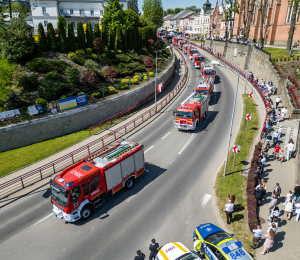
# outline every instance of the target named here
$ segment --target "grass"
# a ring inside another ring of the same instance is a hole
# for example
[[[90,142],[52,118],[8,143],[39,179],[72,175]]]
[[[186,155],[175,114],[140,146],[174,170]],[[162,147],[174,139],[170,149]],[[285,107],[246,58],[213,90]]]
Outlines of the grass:
[[[246,189],[247,179],[245,176],[241,175],[243,169],[250,149],[253,142],[253,140],[258,128],[258,115],[252,98],[249,105],[249,99],[248,95],[243,95],[243,113],[241,125],[236,139],[235,144],[241,146],[241,151],[236,154],[235,163],[233,167],[234,154],[231,149],[229,154],[226,177],[223,177],[224,165],[223,166],[218,174],[215,186],[218,204],[222,217],[226,222],[226,214],[223,212],[224,206],[227,202],[228,195],[233,194],[236,196],[235,206],[235,210],[233,214],[233,223],[228,227],[233,228],[235,239],[241,241],[248,252],[255,256],[255,251],[250,247],[252,239],[252,236],[248,228],[247,203]],[[247,124],[246,119],[246,114],[252,114],[252,120],[248,122],[248,131],[246,130]]]
[[[262,49],[270,53],[272,59],[275,58],[289,57],[289,52],[284,49],[277,48],[265,47]],[[300,56],[300,51],[293,51],[293,55],[292,57]]]
[[[0,59],[0,112],[5,110],[3,108],[4,103],[3,105],[4,100],[10,89],[11,82],[11,78],[15,69],[17,66],[17,64],[9,62],[8,60],[4,59]]]
[[[20,169],[36,162],[50,156],[79,142],[89,137],[89,129],[86,129],[70,134],[59,137],[49,140],[23,147],[0,153],[0,165],[3,165],[0,169],[0,177],[8,174],[12,172]],[[115,123],[129,115],[125,115],[120,118],[113,120],[112,124],[113,123]],[[110,121],[102,126],[102,129],[104,129],[111,125]],[[99,128],[92,132],[92,134],[98,132]],[[12,160],[12,158],[18,158],[18,160]]]

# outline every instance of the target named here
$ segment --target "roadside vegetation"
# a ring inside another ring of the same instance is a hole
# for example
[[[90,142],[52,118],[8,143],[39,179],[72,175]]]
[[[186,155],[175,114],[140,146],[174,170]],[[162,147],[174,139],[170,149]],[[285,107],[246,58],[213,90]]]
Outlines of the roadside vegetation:
[[[271,59],[275,61],[273,62],[284,61],[288,61],[292,59],[296,59],[299,60],[300,58],[300,51],[293,51],[293,56],[291,57],[289,57],[289,52],[284,49],[277,48],[265,47],[264,46],[263,50],[269,52],[271,55]]]
[[[246,208],[247,206],[247,196],[246,192],[247,178],[241,174],[246,164],[249,151],[258,128],[258,116],[255,105],[252,98],[251,98],[249,106],[249,99],[248,95],[243,95],[243,112],[241,124],[238,134],[234,143],[241,146],[241,151],[236,154],[235,162],[233,167],[234,154],[231,148],[230,151],[228,160],[226,177],[223,177],[225,164],[223,166],[218,174],[215,186],[217,198],[217,203],[222,217],[226,224],[226,214],[223,212],[224,206],[227,202],[228,195],[234,194],[236,196],[235,207],[233,215],[233,223],[227,226],[232,229],[236,240],[241,241],[248,252],[255,256],[255,251],[250,247],[252,239],[252,235],[249,230],[248,223],[248,217]],[[246,114],[252,114],[252,120],[248,122],[248,132],[246,129],[247,127]]]

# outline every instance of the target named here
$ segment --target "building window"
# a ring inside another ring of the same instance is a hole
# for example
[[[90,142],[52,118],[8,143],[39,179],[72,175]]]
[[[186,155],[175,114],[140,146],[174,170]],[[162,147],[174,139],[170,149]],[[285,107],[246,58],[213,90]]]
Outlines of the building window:
[[[48,22],[46,21],[44,21],[44,27],[47,27]]]
[[[294,7],[290,6],[289,5],[288,9],[286,21],[286,23],[290,23],[292,14],[292,8]]]
[[[90,10],[90,13],[93,17],[94,13],[94,10]]]
[[[64,13],[63,9],[60,9],[60,14],[63,15]]]
[[[73,14],[73,9],[70,9],[70,14]]]
[[[46,13],[46,7],[42,7],[42,13]]]
[[[100,16],[103,16],[103,10],[100,10]]]

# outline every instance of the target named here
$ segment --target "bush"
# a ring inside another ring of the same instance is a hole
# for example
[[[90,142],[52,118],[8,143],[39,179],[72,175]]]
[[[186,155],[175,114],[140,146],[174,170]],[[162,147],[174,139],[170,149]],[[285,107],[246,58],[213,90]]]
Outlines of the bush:
[[[77,50],[74,52],[78,55],[85,55],[85,51],[83,50]]]
[[[86,94],[84,92],[78,92],[78,95]]]
[[[37,98],[35,101],[36,106],[37,105],[40,104],[48,102],[46,101],[48,100],[41,98]]]
[[[92,59],[97,60],[98,58],[99,57],[95,54],[91,54],[92,58]]]
[[[38,91],[39,96],[40,96],[48,100],[55,100],[61,96],[68,89],[68,85],[65,83],[63,78],[56,72],[50,72],[45,76],[45,80],[43,84],[39,86]]]
[[[114,50],[110,50],[111,53],[115,53],[115,51]]]
[[[93,42],[93,49],[98,52],[98,53],[102,51],[103,48],[105,43],[104,42],[102,38],[101,37],[97,37]]]
[[[86,61],[84,57],[80,55],[81,56],[73,56],[71,59],[72,61],[80,65],[84,65],[85,61]]]
[[[115,51],[118,53],[122,53],[122,50],[119,49]]]
[[[91,48],[87,48],[86,51],[87,54],[91,54],[92,53],[92,49]]]
[[[75,67],[68,67],[66,72],[68,80],[71,84],[75,85],[79,82],[79,78],[80,74],[78,69]]]
[[[104,60],[106,57],[106,53],[102,53],[101,56]]]
[[[101,98],[102,94],[99,92],[94,92],[96,93],[92,93],[92,96],[95,98]]]
[[[107,53],[109,50],[107,45],[104,45],[103,50],[104,53]]]
[[[103,70],[103,75],[106,80],[113,82],[113,78],[117,77],[117,73],[118,74],[116,70],[114,68],[110,67],[105,67]]]
[[[97,70],[98,66],[99,65],[95,62],[91,60],[87,60],[84,64],[84,67],[86,67],[87,71],[93,71],[95,72]]]
[[[154,65],[152,64],[154,63],[152,58],[150,57],[146,57],[143,62],[144,62],[145,66],[148,68]]]
[[[153,76],[155,74],[153,72],[149,72],[149,76]]]
[[[130,79],[130,83],[133,84],[137,84],[139,82],[138,79]]]
[[[118,85],[118,89],[122,89],[120,90],[127,89],[128,88],[128,84],[124,83],[119,83]]]
[[[39,58],[35,58],[30,61],[26,63],[26,66],[29,70],[38,72],[43,73],[51,72],[52,71],[56,71],[61,73],[64,72],[68,65],[65,61],[59,60],[49,60],[45,58],[41,57],[37,57]]]
[[[37,76],[35,75],[28,76],[24,75],[19,79],[18,86],[20,88],[22,88],[27,92],[35,91],[37,88],[38,84],[37,80]]]
[[[89,72],[85,72],[83,76],[81,81],[83,85],[90,88],[94,88],[99,82],[99,78],[97,74],[93,71],[87,71]]]
[[[109,86],[107,89],[109,94],[112,94],[116,92],[116,90],[113,86]]]
[[[74,52],[70,52],[68,55],[69,58],[71,58],[75,56],[76,54]]]
[[[142,51],[147,52],[147,51],[146,47],[141,48]]]
[[[63,99],[67,98],[66,95],[62,95],[59,99]]]
[[[129,83],[129,79],[123,79],[122,78],[121,83],[125,83],[128,84]]]
[[[119,54],[115,56],[116,58],[117,59],[121,61],[122,62],[128,63],[132,60],[131,59],[128,55],[123,54]]]

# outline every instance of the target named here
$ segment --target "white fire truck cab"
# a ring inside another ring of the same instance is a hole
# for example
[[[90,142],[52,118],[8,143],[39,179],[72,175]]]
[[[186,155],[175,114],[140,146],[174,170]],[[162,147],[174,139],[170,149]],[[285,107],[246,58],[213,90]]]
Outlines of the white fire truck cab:
[[[182,243],[178,242],[170,242],[160,247],[160,248],[155,258],[155,260],[195,260],[202,259],[193,253],[185,246]]]

